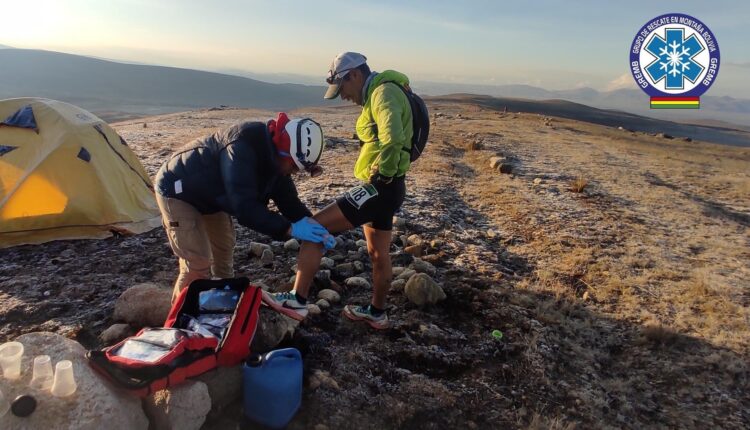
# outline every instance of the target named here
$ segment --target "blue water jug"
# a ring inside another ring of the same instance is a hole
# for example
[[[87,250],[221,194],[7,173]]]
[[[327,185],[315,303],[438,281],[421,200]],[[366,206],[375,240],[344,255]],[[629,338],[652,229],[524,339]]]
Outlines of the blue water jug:
[[[273,428],[282,428],[286,426],[300,407],[302,394],[302,380],[303,366],[300,352],[294,348],[287,348],[269,352],[264,355],[255,355],[250,357],[243,366],[243,401],[244,413],[247,418],[257,423]]]

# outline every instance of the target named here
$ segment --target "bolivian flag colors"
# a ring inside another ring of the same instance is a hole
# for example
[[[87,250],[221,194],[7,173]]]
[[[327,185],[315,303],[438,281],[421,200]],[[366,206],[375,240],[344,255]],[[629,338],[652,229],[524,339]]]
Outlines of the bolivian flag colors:
[[[680,97],[676,96],[674,97],[651,97],[650,104],[651,109],[700,109],[700,101],[699,97]]]

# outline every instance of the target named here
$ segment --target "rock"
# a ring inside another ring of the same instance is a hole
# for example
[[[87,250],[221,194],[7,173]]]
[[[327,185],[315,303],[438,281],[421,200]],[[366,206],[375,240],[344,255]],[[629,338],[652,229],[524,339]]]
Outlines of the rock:
[[[212,412],[219,412],[242,397],[242,370],[241,366],[233,366],[231,367],[220,367],[198,376],[192,379],[202,382],[207,386],[211,402],[211,408]]]
[[[411,264],[415,257],[410,254],[403,252],[399,252],[390,254],[391,260],[392,265],[397,266],[405,266]]]
[[[543,183],[543,179],[538,177],[534,179],[533,182],[535,185],[539,185]]]
[[[313,316],[320,315],[322,312],[321,308],[318,305],[314,304],[307,304],[308,315]]]
[[[366,240],[364,240],[360,239],[361,240],[357,240],[355,243],[356,246],[361,248],[362,247],[366,247],[367,245],[367,244]]]
[[[338,236],[335,238],[336,242],[336,247],[339,248],[343,247],[345,245],[345,241],[343,238],[343,237]]]
[[[407,237],[407,245],[412,245],[421,246],[424,242],[422,238],[418,235],[417,234],[413,234]]]
[[[368,254],[368,250],[366,246],[361,246],[358,250],[357,252],[362,256],[364,256]]]
[[[321,299],[325,300],[330,303],[336,303],[340,302],[340,297],[339,293],[333,290],[329,289],[325,289],[318,292],[317,297]],[[354,278],[349,278],[352,279]]]
[[[423,273],[417,273],[409,279],[404,288],[404,292],[407,298],[413,303],[420,306],[425,305],[431,305],[445,299],[446,296],[442,288],[429,276]]]
[[[322,310],[324,310],[330,308],[331,306],[330,302],[324,299],[319,299],[315,304]]]
[[[135,332],[129,324],[114,324],[101,333],[99,337],[103,344],[108,346],[116,343],[124,339],[129,336],[133,335]]]
[[[156,392],[143,400],[143,407],[151,422],[154,429],[159,430],[199,430],[205,421],[208,413],[211,409],[211,400],[208,389],[205,383],[193,380],[189,380],[173,388]],[[113,428],[109,422],[107,427]]]
[[[421,257],[422,260],[433,265],[438,265],[442,264],[442,260],[445,255],[445,253],[441,251],[437,254],[435,254],[425,255]]]
[[[320,287],[325,288],[329,288],[331,281],[331,270],[320,270],[315,274],[314,279],[315,283]]]
[[[444,244],[443,241],[442,241],[438,239],[433,239],[430,243],[430,247],[433,249],[437,249],[441,248]]]
[[[407,280],[403,279],[397,279],[391,283],[391,287],[390,290],[395,292],[399,292],[404,290]]]
[[[508,174],[512,173],[512,165],[508,163],[503,163],[498,166],[498,170],[499,172],[504,174]]]
[[[260,261],[263,266],[269,266],[273,265],[274,260],[274,256],[272,251],[269,249],[265,249],[262,254]]]
[[[271,246],[270,246],[266,244],[255,242],[251,242],[250,245],[250,252],[256,257],[260,257],[262,256],[264,251],[267,250],[271,250]]]
[[[337,391],[341,389],[338,384],[330,375],[329,372],[321,370],[315,370],[309,379],[309,387],[311,390],[315,390],[320,387],[322,387]]]
[[[296,274],[294,275],[292,275],[289,280],[289,283],[293,285],[295,283],[296,279]]]
[[[489,162],[490,166],[492,169],[496,169],[503,163],[504,159],[504,158],[494,156],[496,157],[491,157]]]
[[[90,367],[84,355],[86,351],[79,343],[54,333],[44,332],[36,332],[23,335],[15,339],[24,345],[24,354],[21,367],[22,375],[20,379],[13,381],[0,377],[0,389],[6,399],[15,399],[17,396],[31,392],[28,385],[32,376],[33,357],[40,355],[49,355],[53,364],[63,360],[71,360],[77,385],[76,393],[68,398],[53,397],[49,391],[33,391],[38,404],[36,411],[28,417],[19,418],[9,412],[0,418],[0,428],[4,430],[39,429],[55,429],[100,430],[105,422],[108,429],[149,429],[149,423],[141,405],[141,400],[116,388],[113,384],[107,382]]]
[[[144,283],[133,286],[127,290],[116,300],[113,319],[117,321],[125,321],[135,327],[159,327],[163,326],[171,306],[172,289],[151,283]]]
[[[486,234],[488,238],[493,238],[497,237],[497,232],[492,229],[488,229]]]
[[[421,257],[423,253],[423,250],[421,245],[410,245],[405,248],[404,251],[405,252],[412,255],[416,257]]]
[[[290,239],[284,243],[284,249],[288,251],[295,251],[299,250],[300,246],[300,243],[296,240],[298,239],[291,238],[293,239]]]
[[[403,247],[405,247],[409,245],[408,240],[408,236],[404,234],[405,235],[401,235],[399,238]]]
[[[334,269],[334,273],[337,277],[342,278],[346,278],[350,277],[354,275],[354,265],[351,263],[344,263],[337,265]]]
[[[425,273],[433,277],[436,273],[436,267],[431,264],[422,260],[415,258],[411,265],[409,267],[413,269],[419,273]]]
[[[397,277],[407,268],[403,267],[393,267],[392,270],[392,275],[395,277]]]
[[[261,307],[259,320],[255,335],[251,344],[251,351],[259,353],[267,352],[274,349],[283,341],[285,337],[293,335],[298,322],[266,307]]]
[[[359,261],[355,261],[351,264],[353,264],[354,273],[360,273],[364,271],[365,267],[363,262]]]
[[[398,217],[394,216],[393,219],[393,223],[394,227],[399,228],[399,229],[405,227],[406,225],[406,220],[403,218]]]
[[[355,288],[362,288],[369,289],[370,287],[370,283],[365,279],[361,277],[351,277],[345,280],[345,282],[348,287]]]
[[[321,259],[320,268],[323,269],[329,269],[327,270],[333,269],[335,265],[335,261],[333,259],[326,257],[322,257]]]
[[[412,276],[417,273],[414,269],[405,269],[401,274],[397,276],[396,280],[408,280]]]

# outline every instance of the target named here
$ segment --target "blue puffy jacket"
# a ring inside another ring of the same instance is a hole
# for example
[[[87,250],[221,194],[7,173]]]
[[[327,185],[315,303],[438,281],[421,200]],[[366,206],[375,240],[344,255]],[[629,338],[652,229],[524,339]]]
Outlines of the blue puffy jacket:
[[[275,149],[266,125],[261,122],[245,122],[194,141],[177,151],[161,167],[156,175],[155,188],[164,197],[177,198],[190,204],[203,214],[209,214],[224,211],[237,218],[239,224],[281,240],[284,236],[291,223],[312,214],[300,200],[295,186],[290,176],[280,174]],[[268,209],[269,200],[273,200],[283,216]]]

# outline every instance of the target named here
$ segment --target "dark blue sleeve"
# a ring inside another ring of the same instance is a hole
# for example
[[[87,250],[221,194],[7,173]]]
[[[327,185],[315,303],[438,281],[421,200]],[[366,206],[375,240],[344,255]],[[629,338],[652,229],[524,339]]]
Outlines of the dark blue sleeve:
[[[262,178],[258,177],[258,158],[251,146],[245,144],[240,140],[227,145],[225,150],[221,151],[220,158],[220,167],[228,201],[231,208],[239,223],[244,226],[277,239],[283,239],[290,225],[289,221],[279,214],[269,210],[265,202],[259,194]]]
[[[312,213],[308,209],[299,199],[297,190],[290,176],[286,175],[281,177],[274,186],[271,197],[285,218],[293,222],[295,222],[306,216],[311,217]]]

